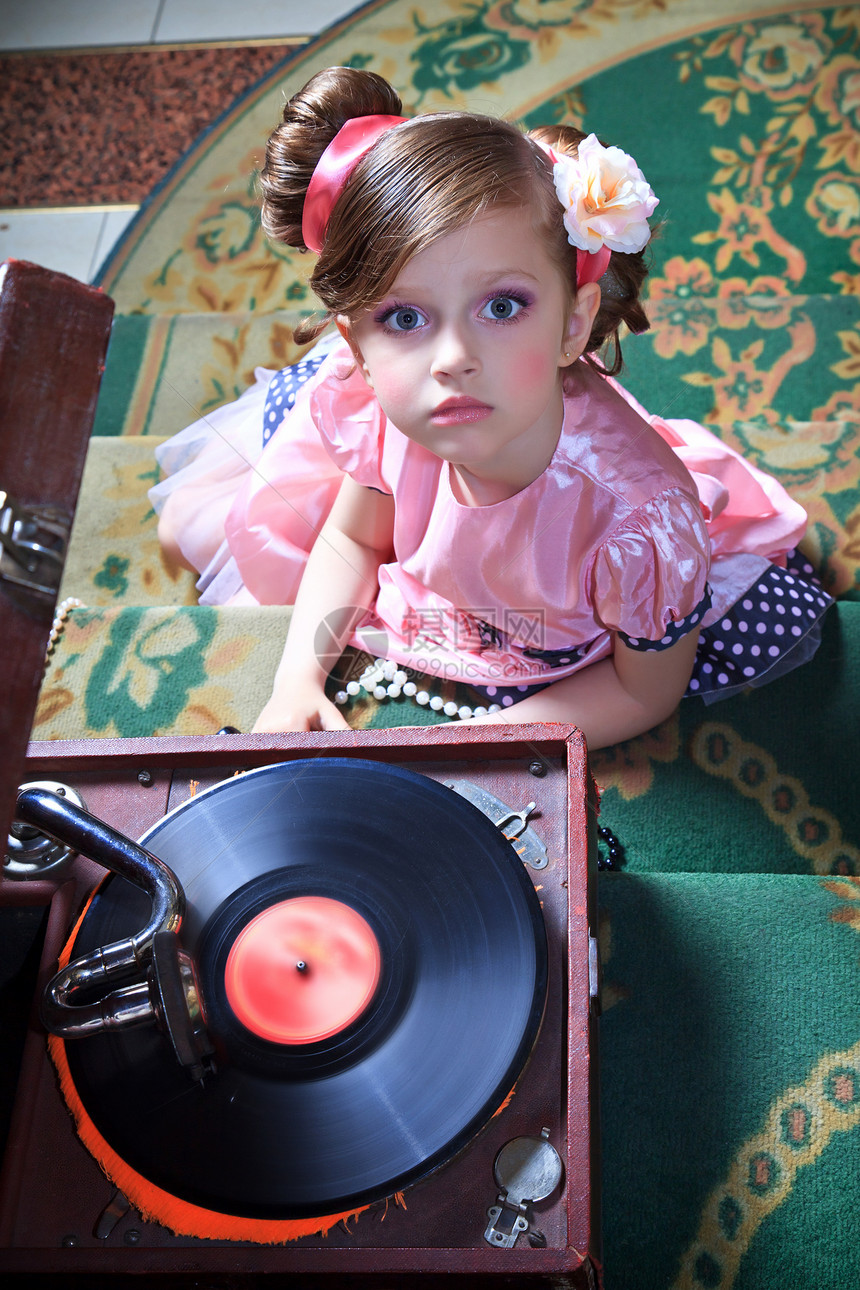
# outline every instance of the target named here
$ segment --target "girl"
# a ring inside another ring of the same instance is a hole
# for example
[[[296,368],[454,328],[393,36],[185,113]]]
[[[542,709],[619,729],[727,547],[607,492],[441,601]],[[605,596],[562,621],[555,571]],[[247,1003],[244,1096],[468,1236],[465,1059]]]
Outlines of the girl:
[[[467,681],[487,696],[463,721],[569,721],[582,729],[592,749],[640,734],[671,714],[685,692],[709,698],[769,679],[811,655],[828,598],[785,560],[804,532],[806,515],[778,486],[697,424],[651,419],[612,379],[620,367],[618,328],[647,329],[639,295],[646,273],[642,254],[657,201],[632,158],[568,127],[552,127],[527,136],[508,123],[461,112],[404,119],[392,87],[372,73],[337,67],[319,74],[289,102],[269,143],[262,178],[264,227],[269,237],[319,254],[310,284],[329,312],[319,325],[300,328],[297,340],[310,340],[333,320],[338,332],[302,365],[261,381],[242,400],[172,440],[161,463],[172,476],[154,491],[165,550],[201,572],[202,599],[210,603],[296,603],[284,655],[256,730],[341,729],[347,721],[324,691],[329,669],[349,642],[383,657],[376,676],[436,707],[418,673]],[[596,358],[609,342],[614,361]]]

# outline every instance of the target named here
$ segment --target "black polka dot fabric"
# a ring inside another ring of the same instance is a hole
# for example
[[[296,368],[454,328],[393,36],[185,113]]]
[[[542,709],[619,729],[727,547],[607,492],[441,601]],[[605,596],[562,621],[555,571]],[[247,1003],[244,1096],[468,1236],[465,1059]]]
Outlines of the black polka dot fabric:
[[[801,554],[790,552],[786,570],[773,565],[721,619],[701,632],[693,674],[687,692],[691,695],[720,697],[737,689],[774,679],[812,654],[819,640],[821,618],[833,602],[816,581],[813,568]]]
[[[282,423],[287,413],[293,406],[301,386],[315,373],[327,356],[327,354],[316,355],[312,353],[294,366],[284,368],[273,377],[268,387],[263,418],[263,448],[268,443],[272,436]]]
[[[515,686],[500,686],[492,685],[484,686],[471,683],[471,688],[483,697],[490,704],[496,704],[503,708],[511,707],[516,703],[529,696],[549,688],[550,682],[543,683],[523,684]]]

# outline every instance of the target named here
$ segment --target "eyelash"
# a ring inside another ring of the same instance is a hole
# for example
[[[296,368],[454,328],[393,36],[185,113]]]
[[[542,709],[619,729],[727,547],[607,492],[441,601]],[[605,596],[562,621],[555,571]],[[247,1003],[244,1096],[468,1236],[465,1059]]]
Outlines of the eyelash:
[[[424,318],[423,312],[412,305],[404,303],[393,303],[377,313],[374,317],[374,321],[381,326],[388,334],[405,335],[421,328],[407,329],[395,328],[388,326],[389,319],[401,311],[412,311]]]
[[[517,322],[523,312],[529,309],[533,301],[518,290],[505,291],[501,290],[488,295],[481,304],[478,312],[479,316],[485,308],[495,300],[504,299],[512,301],[520,307],[516,314],[508,318],[498,318],[491,320],[498,325],[509,325]],[[402,311],[412,311],[421,316],[425,316],[422,311],[413,305],[395,302],[387,306],[374,316],[374,321],[390,335],[407,335],[424,328],[420,327],[407,329],[390,327],[388,323],[393,316]]]
[[[533,301],[518,290],[504,290],[494,292],[485,299],[481,306],[481,312],[494,301],[501,299],[510,300],[521,307],[516,314],[508,318],[499,318],[492,320],[498,324],[505,325],[517,322],[524,311],[528,310]]]

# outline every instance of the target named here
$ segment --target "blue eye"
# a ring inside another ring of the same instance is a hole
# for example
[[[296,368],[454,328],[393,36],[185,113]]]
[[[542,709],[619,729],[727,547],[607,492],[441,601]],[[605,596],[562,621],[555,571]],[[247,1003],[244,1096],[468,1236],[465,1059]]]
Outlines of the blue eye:
[[[417,329],[427,321],[422,314],[415,307],[400,307],[392,310],[384,315],[382,319],[383,324],[392,330],[402,332],[409,332]]]
[[[526,302],[510,295],[499,295],[489,300],[482,308],[480,312],[481,317],[502,321],[506,321],[515,317],[525,307]]]

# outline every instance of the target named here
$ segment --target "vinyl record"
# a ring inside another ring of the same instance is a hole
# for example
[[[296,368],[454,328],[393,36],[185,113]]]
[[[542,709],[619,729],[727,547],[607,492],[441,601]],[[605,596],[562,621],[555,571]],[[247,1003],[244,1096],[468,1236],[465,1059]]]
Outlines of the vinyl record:
[[[132,1169],[173,1196],[219,1213],[271,1220],[334,1213],[399,1191],[459,1151],[498,1108],[518,1078],[538,1032],[546,994],[546,938],[537,893],[511,845],[478,809],[437,782],[409,771],[368,761],[319,758],[266,767],[216,785],[163,819],[141,841],[173,870],[186,890],[187,910],[180,939],[195,961],[216,1063],[216,1071],[197,1084],[179,1067],[166,1040],[151,1026],[65,1042],[74,1089],[104,1139]],[[148,898],[121,878],[111,876],[95,896],[72,947],[74,956],[134,933],[148,917]],[[260,966],[273,946],[287,965]],[[308,1024],[301,1007],[307,997],[313,1019]]]

